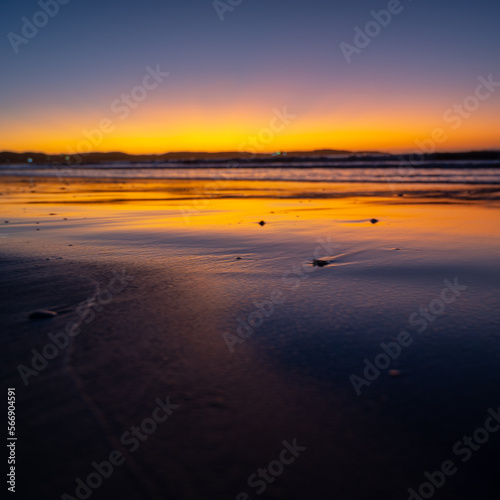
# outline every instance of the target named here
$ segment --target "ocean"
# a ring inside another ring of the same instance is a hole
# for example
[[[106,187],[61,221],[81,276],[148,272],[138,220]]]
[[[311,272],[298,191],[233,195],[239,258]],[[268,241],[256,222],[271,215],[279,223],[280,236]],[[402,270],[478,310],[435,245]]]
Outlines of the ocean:
[[[330,159],[314,159],[308,158],[283,161],[262,160],[250,161],[239,160],[231,161],[190,161],[146,162],[142,163],[130,162],[120,162],[77,164],[73,166],[63,166],[51,164],[0,164],[0,176],[80,178],[131,179],[176,179],[215,180],[219,179],[239,181],[243,180],[346,183],[414,183],[437,184],[500,184],[500,162],[496,160],[449,160],[441,161],[425,160],[412,164],[392,159],[379,158],[363,159],[340,158]]]

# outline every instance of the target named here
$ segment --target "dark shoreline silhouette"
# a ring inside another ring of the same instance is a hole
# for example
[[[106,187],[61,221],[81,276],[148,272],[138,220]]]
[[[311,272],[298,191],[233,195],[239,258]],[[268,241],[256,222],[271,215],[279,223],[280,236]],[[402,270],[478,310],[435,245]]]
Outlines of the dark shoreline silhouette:
[[[261,162],[290,163],[299,160],[306,160],[312,163],[319,163],[326,160],[341,160],[347,164],[359,162],[372,162],[391,161],[405,163],[409,166],[420,167],[427,167],[426,162],[457,161],[499,161],[491,167],[500,167],[500,150],[475,151],[463,152],[447,152],[428,154],[413,153],[400,155],[377,152],[355,152],[323,149],[312,151],[294,151],[285,153],[263,154],[257,154],[234,152],[173,152],[161,154],[133,155],[121,152],[96,152],[71,155],[49,155],[39,152],[24,152],[20,153],[7,151],[0,152],[0,164],[23,164],[27,163],[40,164],[56,164],[72,166],[76,165],[117,162],[140,163],[150,162],[155,163],[181,162],[188,164],[208,162],[213,163],[226,163],[231,160],[244,162],[245,166],[257,166]]]

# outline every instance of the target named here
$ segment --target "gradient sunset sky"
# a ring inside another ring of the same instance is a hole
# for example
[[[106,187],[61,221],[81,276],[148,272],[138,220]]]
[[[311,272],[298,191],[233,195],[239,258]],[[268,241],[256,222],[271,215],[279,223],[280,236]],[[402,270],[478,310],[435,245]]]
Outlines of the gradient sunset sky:
[[[398,14],[348,63],[339,45],[343,42],[354,45],[355,27],[364,28],[373,18],[371,12],[388,8],[388,0],[246,0],[224,13],[222,22],[211,0],[156,0],[128,1],[68,0],[35,36],[15,45],[12,34],[22,36],[23,16],[30,20],[42,9],[36,0],[3,0],[0,18],[2,71],[0,81],[0,150],[63,153],[77,151],[87,132],[99,127],[103,119],[108,120],[108,131],[94,137],[93,151],[124,151],[130,153],[160,153],[172,151],[235,151],[245,148],[245,141],[266,129],[278,108],[296,116],[258,146],[259,151],[331,149],[402,151],[416,151],[415,141],[429,138],[435,128],[442,128],[446,137],[437,150],[500,149],[500,85],[459,123],[454,107],[473,95],[481,77],[500,82],[500,2],[496,0],[463,1],[455,0],[401,0]],[[142,82],[149,66],[170,74],[128,113],[115,104]],[[36,19],[43,24],[43,14]]]

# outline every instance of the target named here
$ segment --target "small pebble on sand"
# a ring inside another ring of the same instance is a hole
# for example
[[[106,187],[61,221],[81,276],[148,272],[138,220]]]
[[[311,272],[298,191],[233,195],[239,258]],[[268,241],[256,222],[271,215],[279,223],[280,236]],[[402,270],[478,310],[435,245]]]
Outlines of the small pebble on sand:
[[[323,267],[329,264],[329,262],[325,260],[314,259],[312,263],[314,265],[312,266]]]
[[[57,313],[53,311],[40,309],[42,310],[37,310],[30,313],[29,315],[29,319],[43,319],[52,318],[57,316]]]

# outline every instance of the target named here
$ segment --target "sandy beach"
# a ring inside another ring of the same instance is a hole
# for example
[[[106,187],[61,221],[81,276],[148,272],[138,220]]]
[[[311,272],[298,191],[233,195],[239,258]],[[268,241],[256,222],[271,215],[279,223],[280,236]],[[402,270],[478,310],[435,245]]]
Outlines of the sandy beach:
[[[500,311],[498,307],[500,208],[495,186],[400,186],[396,192],[387,185],[323,185],[318,183],[230,182],[207,191],[205,180],[128,181],[4,178],[1,197],[2,355],[6,387],[15,387],[17,411],[18,498],[220,499],[409,498],[413,487],[416,500],[432,488],[441,499],[487,498],[495,488],[499,434],[475,432],[498,413]],[[41,309],[59,313],[51,319],[29,319],[29,313]]]
[[[0,44],[0,357],[5,430],[1,459],[6,499],[27,500],[499,500],[500,431],[500,71],[500,2],[441,2],[403,0],[315,1],[186,0],[174,2],[36,0],[3,2],[0,28],[4,43]]]

